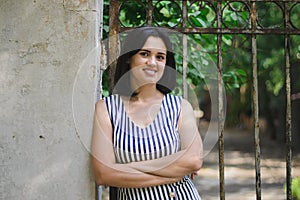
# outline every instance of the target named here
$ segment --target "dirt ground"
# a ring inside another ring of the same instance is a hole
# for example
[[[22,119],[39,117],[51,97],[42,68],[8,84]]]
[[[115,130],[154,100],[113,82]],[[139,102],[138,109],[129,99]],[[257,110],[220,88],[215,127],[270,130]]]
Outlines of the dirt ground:
[[[225,160],[225,198],[229,200],[256,200],[255,175],[254,142],[254,136],[248,131],[237,129],[225,130],[224,132]],[[261,194],[263,200],[283,200],[287,198],[284,190],[284,186],[286,174],[285,149],[285,145],[269,140],[268,137],[262,135],[260,140],[261,152]],[[203,200],[215,200],[220,199],[219,194],[219,168],[217,144],[213,151],[206,156],[204,162],[202,169],[198,173],[199,176],[194,180],[194,182]],[[293,151],[293,164],[292,173],[293,177],[300,176],[300,154]]]

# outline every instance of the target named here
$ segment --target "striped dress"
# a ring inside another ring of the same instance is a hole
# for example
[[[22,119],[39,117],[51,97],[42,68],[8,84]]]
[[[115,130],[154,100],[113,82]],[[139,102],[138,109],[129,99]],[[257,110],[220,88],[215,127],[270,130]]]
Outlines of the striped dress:
[[[125,106],[121,97],[117,94],[105,97],[105,100],[112,124],[113,128],[113,142],[115,155],[117,163],[124,163],[135,162],[163,157],[178,152],[180,149],[180,139],[178,131],[178,121],[182,98],[174,95],[166,94],[162,101],[159,112],[151,124],[143,128],[138,126],[132,121],[130,119],[125,110]],[[118,199],[121,200],[201,200],[201,199],[194,185],[187,175],[183,179],[175,183],[143,188],[118,188]]]

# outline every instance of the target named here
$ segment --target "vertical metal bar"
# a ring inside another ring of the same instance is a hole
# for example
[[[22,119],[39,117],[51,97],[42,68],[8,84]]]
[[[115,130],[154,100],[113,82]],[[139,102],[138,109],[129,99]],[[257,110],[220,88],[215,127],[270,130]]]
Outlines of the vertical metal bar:
[[[110,26],[109,33],[109,61],[110,67],[109,69],[110,93],[112,92],[114,84],[114,76],[116,68],[116,60],[111,60],[116,58],[118,58],[117,57],[119,53],[119,37],[117,37],[117,36],[119,32],[119,24],[120,26],[119,19],[119,15],[121,3],[117,0],[110,0],[109,19],[109,28]],[[113,187],[109,187],[109,199],[112,200],[116,200],[118,199],[117,194],[117,188]]]
[[[183,34],[182,38],[183,42],[183,59],[182,63],[183,67],[183,97],[187,99],[188,95],[188,91],[187,78],[187,69],[188,71],[187,66],[188,65],[187,58],[187,54],[188,50],[187,45],[187,35]]]
[[[220,198],[221,200],[225,200],[225,186],[224,167],[224,129],[222,121],[223,121],[224,115],[223,94],[223,90],[222,73],[223,75],[222,68],[222,59],[221,50],[222,46],[221,45],[222,40],[222,36],[220,33],[218,36],[218,70],[219,68],[218,78],[218,120],[219,142],[219,164],[220,184]]]
[[[289,45],[290,39],[288,35],[285,35],[285,54],[286,74],[286,99],[287,103],[286,108],[286,146],[287,150],[286,155],[286,174],[287,194],[287,198],[288,200],[292,200],[292,172],[292,145],[291,143],[292,137],[291,128],[292,130],[291,123],[291,90],[290,69],[290,60],[289,62],[290,52],[289,54],[290,49]]]
[[[184,33],[182,38],[183,46],[183,59],[182,63],[183,67],[183,97],[186,98],[188,97],[188,91],[187,78],[188,68],[187,55],[188,51],[187,42],[187,35],[185,34]],[[182,15],[183,27],[187,26],[186,25],[187,14],[186,1],[182,1],[182,7],[183,5],[182,11]]]
[[[286,80],[286,131],[286,146],[287,150],[286,151],[286,186],[287,184],[286,190],[287,200],[292,200],[292,148],[292,137],[291,128],[292,130],[291,123],[291,88],[290,67],[290,36],[287,34],[285,34],[285,60]],[[284,4],[285,22],[285,27],[287,30],[289,23],[289,19],[288,4],[286,3]]]
[[[254,127],[255,147],[255,163],[256,185],[256,198],[257,200],[261,200],[261,167],[260,163],[261,159],[260,144],[259,121],[259,114],[258,93],[258,79],[257,58],[257,46],[256,35],[252,33],[252,65],[253,69],[252,73],[253,83],[252,91],[253,105]],[[251,2],[251,21],[252,31],[254,32],[256,29],[256,21],[257,17],[256,10],[255,2]]]
[[[153,21],[153,9],[152,0],[148,0],[148,4],[147,15],[147,23],[150,27],[152,25]]]
[[[95,200],[102,200],[102,186],[100,186],[95,183]]]
[[[118,200],[118,188],[114,187],[109,187],[109,200]]]
[[[255,160],[256,180],[256,192],[257,200],[261,200],[261,167],[260,163],[261,159],[260,142],[259,123],[259,116],[258,111],[259,113],[258,98],[258,85],[257,58],[257,50],[256,39],[256,35],[252,35],[252,55],[253,75],[253,86],[252,90],[253,96],[253,105],[254,125],[255,145]]]
[[[188,18],[187,11],[187,1],[182,1],[182,27],[187,27],[187,16]]]
[[[219,115],[218,117],[219,121],[218,125],[219,139],[219,168],[220,188],[220,198],[221,200],[225,200],[225,187],[224,168],[224,128],[222,124],[223,123],[220,123],[223,118],[223,106],[224,108],[223,101],[223,96],[222,75],[222,69],[223,71],[222,62],[222,35],[220,32],[217,36],[217,42],[218,62],[218,111]],[[217,24],[218,28],[222,28],[222,2],[218,0],[217,5]]]
[[[114,83],[113,77],[114,77],[116,65],[116,60],[111,60],[116,58],[118,58],[117,57],[119,53],[119,37],[117,37],[117,36],[119,32],[119,25],[120,25],[119,21],[119,17],[120,7],[121,5],[119,1],[117,0],[110,0],[109,19],[109,28],[110,26],[109,33],[109,63],[111,63],[110,66],[109,70],[110,92],[112,91]]]

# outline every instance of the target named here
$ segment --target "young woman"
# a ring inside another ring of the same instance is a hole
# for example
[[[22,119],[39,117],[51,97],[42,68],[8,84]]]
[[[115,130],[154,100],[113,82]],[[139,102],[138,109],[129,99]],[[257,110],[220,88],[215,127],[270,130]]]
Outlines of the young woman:
[[[128,33],[121,50],[121,56],[118,58],[115,77],[115,86],[113,94],[97,102],[95,108],[92,148],[92,157],[95,176],[97,184],[118,187],[118,200],[163,200],[167,199],[186,200],[197,200],[201,199],[191,179],[202,166],[202,141],[194,117],[193,109],[188,101],[180,97],[169,94],[175,86],[176,76],[174,55],[171,50],[171,43],[165,29],[152,27],[143,27],[132,30]]]

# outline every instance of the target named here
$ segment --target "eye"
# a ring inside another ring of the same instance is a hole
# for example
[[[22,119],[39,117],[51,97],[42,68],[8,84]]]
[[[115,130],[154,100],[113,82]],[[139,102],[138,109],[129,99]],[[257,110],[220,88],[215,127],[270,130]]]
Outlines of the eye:
[[[161,55],[157,55],[159,56],[156,56],[158,60],[162,60],[161,61],[165,60],[165,56]]]
[[[147,52],[141,51],[139,54],[142,56],[146,57],[150,54]]]

